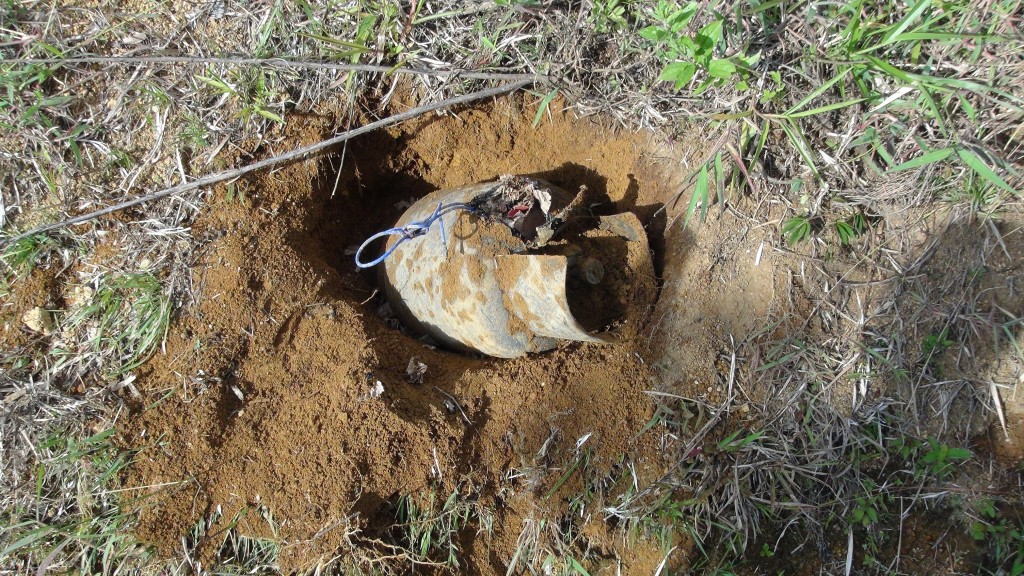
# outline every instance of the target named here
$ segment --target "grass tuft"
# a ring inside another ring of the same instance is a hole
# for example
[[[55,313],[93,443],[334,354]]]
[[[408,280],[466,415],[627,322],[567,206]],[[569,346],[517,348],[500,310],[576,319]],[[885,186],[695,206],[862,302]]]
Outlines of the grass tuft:
[[[167,332],[170,319],[170,301],[163,293],[163,286],[158,278],[148,273],[137,273],[108,277],[97,277],[94,287],[85,292],[89,296],[84,303],[65,320],[66,329],[84,332],[86,349],[79,353],[88,355],[109,378],[117,378],[141,365],[158,349]],[[70,357],[78,364],[82,361],[71,353]]]

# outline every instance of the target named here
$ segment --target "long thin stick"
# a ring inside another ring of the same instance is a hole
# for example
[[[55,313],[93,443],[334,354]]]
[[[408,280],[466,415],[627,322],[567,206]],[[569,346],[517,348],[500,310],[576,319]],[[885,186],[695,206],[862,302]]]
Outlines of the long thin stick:
[[[11,244],[29,236],[83,222],[140,204],[231,179],[275,165],[299,159],[311,154],[380,128],[416,117],[429,112],[511,92],[530,84],[531,80],[521,80],[482,90],[439,102],[418,107],[348,131],[323,141],[290,151],[240,168],[228,170],[204,177],[194,181],[177,185],[157,192],[68,219],[35,228],[17,236],[0,241],[0,247]]]
[[[484,72],[455,69],[430,69],[361,64],[350,64],[301,60],[291,60],[283,58],[249,58],[178,56],[112,56],[110,57],[80,57],[58,58],[12,59],[0,58],[0,63],[39,64],[50,65],[73,64],[218,64],[243,65],[254,65],[278,68],[296,68],[327,69],[389,74],[398,73],[437,77],[457,77],[470,79],[515,81],[520,80],[540,81],[547,77],[536,74],[518,74],[494,72]]]

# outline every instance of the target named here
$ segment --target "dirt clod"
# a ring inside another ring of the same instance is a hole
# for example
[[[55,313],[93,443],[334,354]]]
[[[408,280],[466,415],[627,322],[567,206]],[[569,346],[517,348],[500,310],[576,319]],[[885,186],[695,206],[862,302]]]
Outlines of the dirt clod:
[[[25,312],[22,317],[22,322],[26,327],[34,332],[45,334],[51,334],[56,328],[55,322],[51,312],[40,307],[33,307]]]

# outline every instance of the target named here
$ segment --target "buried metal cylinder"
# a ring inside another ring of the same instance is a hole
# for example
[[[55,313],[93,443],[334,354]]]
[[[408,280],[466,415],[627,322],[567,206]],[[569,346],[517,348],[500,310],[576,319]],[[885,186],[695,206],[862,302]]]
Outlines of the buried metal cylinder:
[[[403,323],[448,348],[506,358],[553,349],[560,339],[600,343],[615,341],[617,335],[606,330],[633,320],[628,312],[648,306],[653,298],[653,271],[646,236],[636,216],[628,213],[598,218],[580,218],[583,190],[576,197],[544,181],[520,177],[503,177],[500,181],[435,192],[414,203],[397,222],[396,229],[418,222],[437,220],[430,232],[405,241],[393,236],[384,248],[389,251],[380,278],[392,308]],[[454,204],[465,204],[465,210],[438,210]]]

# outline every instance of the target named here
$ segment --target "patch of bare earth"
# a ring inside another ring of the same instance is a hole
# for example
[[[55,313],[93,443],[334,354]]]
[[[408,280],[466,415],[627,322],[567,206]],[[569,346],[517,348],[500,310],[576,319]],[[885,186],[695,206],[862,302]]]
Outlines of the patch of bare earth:
[[[130,473],[133,485],[181,484],[146,498],[138,534],[170,554],[194,525],[220,509],[224,525],[244,509],[268,509],[276,520],[276,536],[286,543],[279,562],[286,572],[325,560],[345,545],[350,527],[361,527],[371,548],[378,529],[393,522],[396,497],[430,488],[446,494],[468,485],[479,502],[495,512],[494,532],[465,545],[474,573],[502,573],[515,551],[524,519],[550,507],[562,507],[579,482],[557,483],[565,470],[546,471],[547,465],[571,462],[578,440],[588,435],[589,467],[607,471],[627,457],[641,478],[651,479],[665,466],[652,436],[637,436],[653,409],[646,392],[653,384],[643,340],[612,346],[567,344],[549,353],[505,361],[469,357],[431,348],[382,318],[373,273],[356,273],[350,250],[375,231],[390,227],[406,203],[434,190],[489,180],[507,173],[538,175],[571,190],[587,185],[595,213],[634,210],[653,225],[651,237],[659,237],[657,209],[670,192],[649,136],[618,133],[557,110],[536,129],[514,101],[426,119],[362,138],[325,160],[294,164],[246,182],[219,192],[194,227],[195,236],[208,239],[193,279],[203,297],[174,324],[165,351],[146,366],[139,387],[144,396],[123,432],[124,444],[142,448]],[[321,138],[327,127],[313,119],[293,136],[295,146]],[[249,513],[239,526],[248,534],[270,536],[271,526]],[[429,367],[422,384],[410,384],[405,371],[414,356]]]
[[[494,521],[486,531],[480,521],[458,534],[464,569],[475,574],[505,574],[538,518],[562,519],[582,491],[596,494],[580,508],[581,537],[595,560],[591,573],[654,573],[669,551],[651,541],[629,539],[602,513],[628,486],[647,487],[679,462],[678,439],[662,428],[644,429],[656,412],[650,391],[728,408],[718,414],[724,429],[800,429],[809,381],[835,420],[861,421],[895,396],[921,415],[922,433],[988,435],[994,453],[1016,461],[1014,446],[1024,414],[1015,392],[1021,366],[1007,337],[1020,338],[1015,324],[1000,341],[980,332],[956,334],[973,357],[945,346],[936,360],[921,360],[922,349],[885,349],[892,342],[920,343],[945,323],[967,326],[953,312],[1020,318],[1021,229],[1016,212],[989,224],[958,214],[908,213],[906,223],[872,226],[856,249],[817,240],[791,247],[779,239],[776,223],[788,210],[753,193],[712,206],[706,224],[678,222],[688,196],[679,181],[704,154],[697,139],[668,146],[647,134],[622,133],[555,109],[537,126],[515,98],[366,135],[325,158],[291,165],[217,190],[192,230],[203,246],[191,279],[199,297],[172,326],[165,350],[143,368],[133,414],[122,424],[122,443],[140,450],[129,473],[128,484],[155,487],[142,501],[138,534],[170,556],[180,548],[183,536],[215,517],[195,546],[209,563],[227,528],[283,542],[279,563],[285,572],[316,565],[341,554],[400,555],[394,526],[399,498],[409,494],[458,492]],[[430,348],[386,315],[374,272],[356,272],[351,253],[367,236],[392,226],[407,205],[430,192],[494,179],[501,174],[536,175],[570,191],[586,185],[594,214],[634,211],[648,228],[661,290],[630,341],[612,346],[565,344],[551,352],[514,360],[492,360]],[[290,144],[297,147],[320,139],[333,128],[325,118],[289,122]],[[896,371],[877,368],[879,354],[896,365],[944,370],[959,387],[919,369],[914,375],[936,385],[909,388]],[[806,566],[830,566],[846,557],[846,532],[834,535],[835,554],[809,548]],[[680,570],[689,564],[689,540],[676,533],[668,565]],[[1007,429],[993,426],[990,380],[1001,391]],[[952,271],[971,282],[951,282],[943,295],[972,305],[959,308],[932,296]],[[925,514],[908,543],[940,538]],[[405,371],[414,357],[428,367],[422,383],[411,383]],[[937,565],[904,549],[906,571]],[[957,402],[969,423],[941,420]],[[571,469],[585,451],[587,475]],[[718,431],[707,438],[709,449],[722,437]]]

